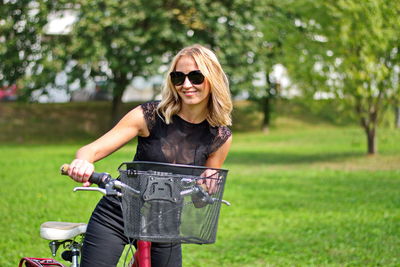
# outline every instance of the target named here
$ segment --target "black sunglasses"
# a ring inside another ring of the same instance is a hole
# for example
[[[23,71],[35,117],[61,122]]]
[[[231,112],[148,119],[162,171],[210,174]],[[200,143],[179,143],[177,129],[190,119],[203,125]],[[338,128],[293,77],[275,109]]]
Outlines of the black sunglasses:
[[[195,85],[198,85],[203,83],[205,77],[204,76],[201,72],[200,70],[195,70],[190,72],[187,74],[182,73],[184,72],[171,72],[170,75],[172,83],[176,86],[179,86],[183,84],[186,78],[187,77],[188,77],[190,82]]]

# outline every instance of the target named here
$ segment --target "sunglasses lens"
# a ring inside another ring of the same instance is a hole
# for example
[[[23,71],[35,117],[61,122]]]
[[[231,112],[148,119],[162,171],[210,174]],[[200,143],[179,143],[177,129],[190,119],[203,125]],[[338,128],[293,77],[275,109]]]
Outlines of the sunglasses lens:
[[[200,71],[196,70],[197,71],[193,71],[188,74],[187,75],[182,72],[171,72],[170,75],[172,83],[176,86],[179,86],[183,84],[187,76],[192,84],[198,85],[202,83],[203,83],[205,77],[204,76]]]
[[[172,83],[176,86],[178,85],[182,85],[185,79],[186,75],[184,73],[180,72],[171,72],[170,75]]]
[[[188,74],[188,77],[191,83],[197,85],[202,84],[204,80],[204,76],[201,72],[197,71],[193,71]]]

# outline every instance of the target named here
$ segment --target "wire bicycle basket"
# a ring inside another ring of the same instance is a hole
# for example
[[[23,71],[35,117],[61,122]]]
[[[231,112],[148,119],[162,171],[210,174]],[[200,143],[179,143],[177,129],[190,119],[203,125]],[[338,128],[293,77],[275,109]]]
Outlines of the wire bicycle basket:
[[[210,244],[215,242],[218,222],[223,193],[228,170],[196,166],[135,161],[123,163],[118,169],[120,174],[119,178],[123,183],[140,192],[139,196],[133,194],[127,190],[122,190],[122,209],[124,220],[124,231],[126,236],[139,240],[144,240],[154,242],[172,242],[202,244]],[[212,181],[215,186],[213,192],[207,192],[207,188],[199,186],[206,180]]]

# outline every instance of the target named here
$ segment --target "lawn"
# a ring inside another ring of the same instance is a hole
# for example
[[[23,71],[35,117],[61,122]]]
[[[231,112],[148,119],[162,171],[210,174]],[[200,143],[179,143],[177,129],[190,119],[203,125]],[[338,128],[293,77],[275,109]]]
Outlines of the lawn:
[[[379,155],[366,157],[365,136],[358,127],[336,127],[324,124],[308,125],[282,118],[276,123],[282,126],[274,129],[267,135],[256,133],[235,133],[231,151],[224,167],[230,170],[224,198],[232,203],[231,207],[222,206],[216,244],[210,245],[184,245],[184,266],[400,266],[400,131],[392,129],[379,129]],[[81,144],[41,144],[24,145],[20,144],[0,145],[0,171],[2,203],[0,207],[1,220],[0,229],[0,266],[16,266],[20,256],[51,257],[47,242],[39,238],[39,226],[43,221],[60,220],[86,222],[100,195],[93,193],[73,193],[72,189],[76,184],[67,178],[59,175],[58,169],[61,164],[70,161],[75,151]],[[116,169],[119,163],[132,159],[136,144],[132,143],[96,165],[97,170],[117,174]]]

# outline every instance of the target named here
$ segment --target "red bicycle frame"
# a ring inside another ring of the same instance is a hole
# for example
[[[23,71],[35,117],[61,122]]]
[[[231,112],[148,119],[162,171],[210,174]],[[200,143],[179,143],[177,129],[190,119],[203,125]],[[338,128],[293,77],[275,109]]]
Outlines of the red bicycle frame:
[[[137,243],[137,249],[134,255],[134,261],[132,265],[130,266],[135,267],[151,267],[151,243],[152,242],[139,240]]]

